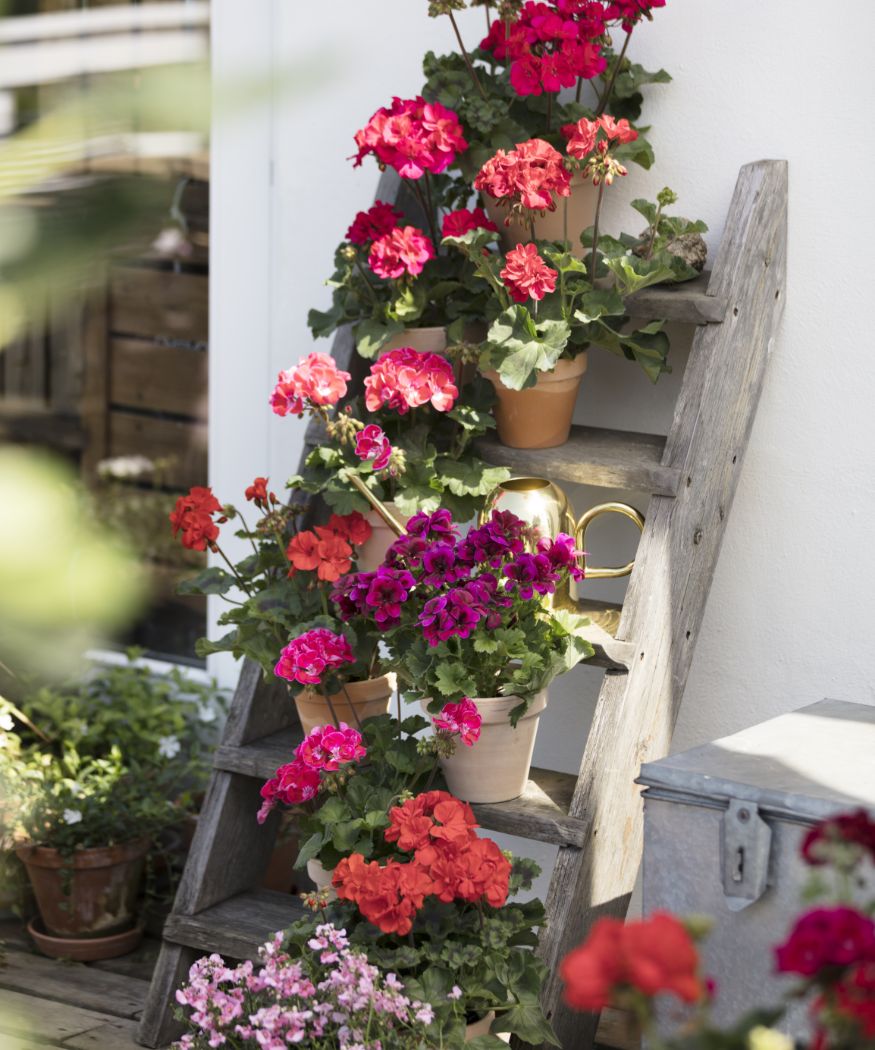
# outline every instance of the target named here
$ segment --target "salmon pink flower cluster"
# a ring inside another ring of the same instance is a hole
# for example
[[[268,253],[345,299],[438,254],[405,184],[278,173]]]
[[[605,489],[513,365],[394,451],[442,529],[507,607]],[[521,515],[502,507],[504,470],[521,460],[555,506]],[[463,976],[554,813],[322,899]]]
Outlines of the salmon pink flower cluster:
[[[451,364],[438,354],[418,351],[409,347],[403,347],[384,354],[370,369],[370,375],[364,379],[366,408],[373,413],[382,409],[397,411],[402,416],[410,409],[430,403],[439,412],[448,412],[459,395]]]
[[[184,547],[198,551],[205,551],[208,546],[214,551],[219,534],[218,524],[213,520],[213,515],[222,512],[222,507],[209,487],[196,486],[191,488],[188,494],[177,499],[174,510],[169,515],[173,536],[182,533],[181,540]],[[221,517],[219,523],[228,519]]]
[[[433,717],[433,723],[436,729],[450,736],[458,736],[464,745],[470,747],[474,745],[480,737],[482,722],[482,718],[476,705],[470,698],[464,697],[459,702],[445,704],[438,716]]]
[[[521,244],[507,253],[505,267],[500,271],[500,275],[514,302],[523,303],[530,299],[539,301],[555,289],[558,272],[547,265],[539,253],[536,244],[531,243]]]
[[[496,59],[510,63],[510,82],[515,91],[522,96],[556,93],[562,89],[575,86],[579,78],[590,79],[604,72],[608,63],[601,49],[601,41],[606,29],[605,11],[601,3],[565,0],[554,5],[528,0],[510,25],[501,18],[496,18],[480,47],[494,54]]]
[[[362,461],[372,461],[374,471],[378,472],[388,468],[393,449],[383,429],[376,424],[368,424],[358,433],[356,438],[355,453]]]
[[[461,237],[471,230],[482,229],[498,233],[498,228],[489,218],[480,206],[473,209],[461,208],[448,213],[444,216],[441,229],[442,237]]]
[[[403,214],[391,205],[385,202],[377,201],[368,209],[357,213],[346,234],[346,240],[351,243],[360,246],[366,245],[391,232],[404,218]]]
[[[404,936],[412,930],[417,915],[427,898],[434,897],[445,903],[460,901],[485,904],[493,908],[502,908],[508,897],[511,865],[493,840],[478,837],[477,826],[469,806],[443,791],[428,791],[407,801],[389,811],[390,826],[384,833],[385,842],[397,844],[398,851],[413,854],[405,864],[392,856],[385,864],[368,862],[358,853],[342,859],[336,868],[332,881],[339,898],[354,902],[367,920],[384,932]]]
[[[299,362],[295,368],[281,372],[270,400],[271,409],[278,415],[283,416],[288,414],[301,415],[310,408],[335,405],[346,393],[351,373],[340,370],[332,356],[319,352],[313,352]]]
[[[368,257],[368,263],[372,271],[379,277],[385,279],[396,279],[405,275],[416,276],[420,274],[428,261],[434,258],[435,252],[431,241],[422,231],[413,226],[408,225],[403,227],[396,227],[381,236],[372,243]]]
[[[519,144],[511,151],[500,150],[483,165],[475,179],[474,186],[504,204],[534,211],[553,211],[556,207],[556,197],[568,197],[570,193],[570,173],[565,166],[561,153],[544,140],[536,138]]]
[[[435,102],[429,103],[420,96],[405,101],[395,96],[390,107],[382,107],[374,113],[364,128],[355,133],[355,139],[358,149],[354,165],[359,166],[366,155],[373,153],[381,165],[393,167],[403,178],[420,179],[425,173],[438,174],[444,171],[468,145],[463,135],[462,127],[455,112]]]
[[[288,573],[290,577],[299,571],[315,571],[319,580],[333,582],[351,570],[354,556],[354,547],[362,545],[370,538],[372,531],[370,524],[358,511],[342,516],[333,513],[326,525],[297,533],[290,541],[285,551],[290,565]]]
[[[701,1000],[705,993],[705,986],[698,973],[699,957],[695,944],[685,926],[675,917],[666,913],[656,912],[648,918],[634,923],[605,917],[596,922],[587,941],[565,957],[561,964],[560,973],[565,985],[564,997],[568,1004],[580,1010],[599,1011],[622,1000],[623,992],[638,992],[648,996],[667,993],[689,1004]]]
[[[413,1050],[426,1044],[425,1033],[435,1016],[432,1005],[406,995],[404,985],[394,974],[382,974],[365,956],[352,948],[345,932],[330,924],[318,924],[306,944],[306,952],[299,958],[292,958],[283,948],[285,933],[279,932],[259,950],[259,965],[246,961],[231,969],[217,953],[197,960],[189,971],[188,984],[176,992],[176,1002],[189,1009],[193,1032],[183,1036],[173,1050],[198,1050],[225,1046],[259,1050],[285,1050],[294,1045],[320,1050],[363,1050],[381,1047],[394,1050]]]
[[[585,161],[582,170],[583,177],[592,180],[594,185],[605,184],[610,185],[616,176],[625,176],[628,170],[609,152],[613,146],[632,142],[638,138],[638,133],[624,117],[618,121],[606,114],[592,120],[583,117],[575,123],[563,126],[562,132],[567,141],[567,150],[569,155],[580,161]]]
[[[338,670],[347,664],[351,665],[356,662],[356,658],[346,638],[325,628],[314,628],[293,639],[284,647],[275,668],[275,674],[279,677],[305,685],[319,685],[326,671]]]

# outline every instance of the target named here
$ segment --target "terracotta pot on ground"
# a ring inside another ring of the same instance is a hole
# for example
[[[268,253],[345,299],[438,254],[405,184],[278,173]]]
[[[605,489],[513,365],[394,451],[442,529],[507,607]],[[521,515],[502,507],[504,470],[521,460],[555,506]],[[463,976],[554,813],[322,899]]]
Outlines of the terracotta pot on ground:
[[[447,334],[445,326],[434,326],[430,327],[415,327],[406,329],[390,338],[378,351],[377,357],[391,350],[406,347],[410,347],[421,352],[443,353],[447,346]]]
[[[569,437],[573,414],[581,382],[587,367],[587,352],[583,351],[572,360],[560,359],[552,372],[539,373],[534,386],[519,391],[506,388],[497,372],[486,372],[484,376],[491,381],[495,389],[497,400],[494,410],[499,440],[507,446],[517,448],[549,448],[564,444]]]
[[[509,721],[509,712],[522,702],[518,696],[486,698],[473,698],[482,719],[481,733],[478,741],[469,747],[458,741],[454,754],[449,758],[440,760],[448,788],[454,796],[472,803],[499,803],[518,798],[525,789],[529,775],[539,719],[548,702],[548,693],[545,689],[535,694],[527,711],[514,728]],[[424,711],[429,702],[426,698],[422,703]]]
[[[54,937],[47,934],[41,928],[40,920],[34,917],[27,925],[28,932],[41,953],[49,957],[82,962],[89,962],[115,958],[130,953],[139,945],[144,933],[144,925],[140,924],[128,930],[108,936],[82,938],[68,937]]]
[[[339,720],[356,729],[367,718],[388,713],[396,682],[396,676],[392,673],[376,678],[347,684],[344,690],[330,696],[331,708],[320,692],[307,688],[295,697],[296,708],[305,734],[309,734],[316,727],[333,723],[331,707]]]
[[[15,851],[26,867],[46,933],[53,937],[85,939],[106,937],[130,930],[135,925],[135,909],[146,857],[150,844],[146,838],[107,847],[78,850],[69,858],[63,857],[56,849],[37,846],[22,846]]]
[[[375,510],[370,510],[365,513],[365,517],[372,529],[371,535],[368,539],[359,549],[356,563],[358,572],[372,572],[382,563],[389,547],[398,538],[396,534]],[[385,505],[395,518],[406,526],[408,518],[404,515],[400,514],[394,502],[386,502]]]
[[[572,253],[580,259],[584,256],[585,250],[580,242],[580,234],[594,223],[599,189],[577,175],[572,178],[570,197],[557,199],[556,211],[534,216],[534,233],[536,239],[555,241],[569,241]],[[502,243],[506,250],[515,246],[532,240],[532,231],[529,225],[513,218],[508,226],[504,225],[508,210],[498,205],[496,201],[487,194],[483,194],[485,211],[500,230]]]

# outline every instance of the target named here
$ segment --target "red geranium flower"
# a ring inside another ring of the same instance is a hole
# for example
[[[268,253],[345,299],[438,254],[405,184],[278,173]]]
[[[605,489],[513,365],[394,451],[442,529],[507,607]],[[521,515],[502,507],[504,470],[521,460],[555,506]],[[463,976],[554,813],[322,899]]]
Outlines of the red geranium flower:
[[[340,536],[353,546],[361,546],[369,539],[373,531],[371,526],[363,515],[358,510],[345,515],[332,514],[326,527]]]
[[[543,139],[532,139],[517,145],[515,149],[510,151],[499,150],[480,170],[474,182],[475,188],[486,192],[496,199],[512,205],[535,211],[556,210],[555,196],[570,196],[570,173],[564,165],[562,155]]]
[[[359,211],[345,235],[348,242],[361,246],[367,244],[388,233],[403,220],[403,214],[388,203],[377,201],[366,211]]]
[[[529,299],[542,300],[547,293],[552,293],[555,289],[558,272],[547,265],[538,252],[537,246],[532,242],[519,245],[507,253],[505,268],[499,272],[514,302],[523,303]]]
[[[244,494],[247,501],[251,501],[260,506],[267,507],[270,502],[277,503],[277,499],[274,493],[268,491],[267,487],[268,479],[265,477],[257,477],[251,485],[247,487]]]
[[[458,209],[445,215],[442,224],[442,237],[460,237],[471,230],[476,229],[482,229],[497,232],[498,228],[488,217],[481,207],[477,207],[472,210],[465,208]]]
[[[785,943],[776,949],[777,972],[799,974],[803,976],[812,977],[829,968],[844,967],[863,962],[875,962],[875,922],[855,909],[846,907],[814,909],[799,918]]]
[[[868,854],[875,863],[875,823],[864,809],[852,813],[842,814],[824,821],[810,830],[804,840],[801,852],[807,863],[815,866],[839,859],[837,853],[847,854],[847,847],[856,847],[859,858]]]
[[[203,552],[208,545],[213,549],[220,530],[211,516],[223,509],[209,487],[196,486],[191,488],[188,494],[177,499],[174,510],[169,516],[174,537],[182,531],[181,542],[186,548]]]
[[[840,981],[835,990],[835,1007],[840,1016],[856,1023],[862,1036],[868,1039],[875,1038],[875,962],[869,962],[855,967]]]
[[[368,258],[369,266],[377,276],[386,279],[396,279],[406,274],[415,276],[421,273],[426,263],[435,256],[433,244],[417,227],[409,226],[396,227],[376,240],[371,247]]]

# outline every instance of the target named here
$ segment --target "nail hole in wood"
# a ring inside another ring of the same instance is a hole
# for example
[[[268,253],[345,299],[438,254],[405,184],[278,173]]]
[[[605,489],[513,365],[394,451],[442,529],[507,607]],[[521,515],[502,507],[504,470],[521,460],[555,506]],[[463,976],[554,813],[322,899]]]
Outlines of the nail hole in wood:
[[[737,306],[733,308],[733,317],[737,317],[739,313],[739,309]]]
[[[687,630],[685,634],[686,639],[689,640],[691,636],[691,631],[689,630]]]
[[[691,476],[687,476],[686,483],[686,484],[688,488],[691,484],[692,480]]]
[[[639,658],[642,662],[644,658],[644,652],[641,652]]]
[[[781,293],[781,289],[777,289],[775,295],[775,300],[779,300]]]
[[[693,537],[693,541],[694,545],[700,544],[703,538],[703,530],[699,528],[694,531]]]
[[[737,455],[734,455],[732,458],[732,462],[734,465],[737,461]]]

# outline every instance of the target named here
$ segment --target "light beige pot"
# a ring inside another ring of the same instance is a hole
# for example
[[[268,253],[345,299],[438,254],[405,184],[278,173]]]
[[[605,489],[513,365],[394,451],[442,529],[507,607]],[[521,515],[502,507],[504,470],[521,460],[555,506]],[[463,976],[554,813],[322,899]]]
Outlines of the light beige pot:
[[[332,885],[333,869],[327,870],[318,859],[312,859],[307,861],[306,867],[307,873],[316,886],[318,890],[329,890],[329,899],[336,899],[336,892]]]
[[[431,327],[417,327],[406,329],[389,339],[379,350],[378,357],[386,352],[404,347],[410,347],[421,352],[443,353],[447,346],[447,332],[445,326],[435,326]]]
[[[375,510],[370,510],[364,515],[371,528],[371,534],[367,541],[359,547],[356,563],[358,571],[365,572],[373,572],[382,563],[391,544],[398,538],[396,534]],[[393,502],[386,502],[385,505],[395,518],[406,525],[408,518],[400,513]]]
[[[558,197],[556,211],[534,216],[534,233],[536,239],[555,241],[569,241],[572,253],[580,259],[586,253],[580,241],[580,234],[594,223],[599,189],[576,174],[572,179],[570,197]],[[514,217],[506,227],[507,210],[486,194],[483,194],[485,211],[500,229],[503,246],[507,249],[532,240],[532,228]]]
[[[522,702],[518,696],[486,698],[473,698],[482,719],[480,739],[470,747],[458,742],[453,756],[440,760],[449,791],[456,797],[472,803],[498,803],[512,800],[523,794],[528,780],[540,715],[548,703],[548,693],[545,689],[535,694],[527,711],[514,728],[509,721],[509,712]],[[426,713],[429,700],[424,698],[422,705]]]
[[[587,351],[582,351],[572,360],[560,359],[552,372],[539,373],[535,386],[519,391],[506,388],[497,372],[486,372],[485,377],[491,381],[495,389],[497,400],[494,410],[499,440],[508,447],[534,449],[556,447],[568,441],[575,406],[581,383],[587,367]]]
[[[366,718],[388,713],[396,682],[395,675],[391,673],[373,679],[347,683],[346,689],[330,696],[331,708],[322,693],[309,688],[302,690],[295,698],[296,708],[305,734],[309,734],[315,727],[333,724],[332,706],[338,720],[356,729]]]
[[[491,1011],[482,1018],[466,1027],[465,1041],[470,1042],[481,1035],[489,1034],[490,1027],[495,1018],[495,1012]],[[510,1033],[500,1033],[496,1037],[506,1043],[510,1042]]]

